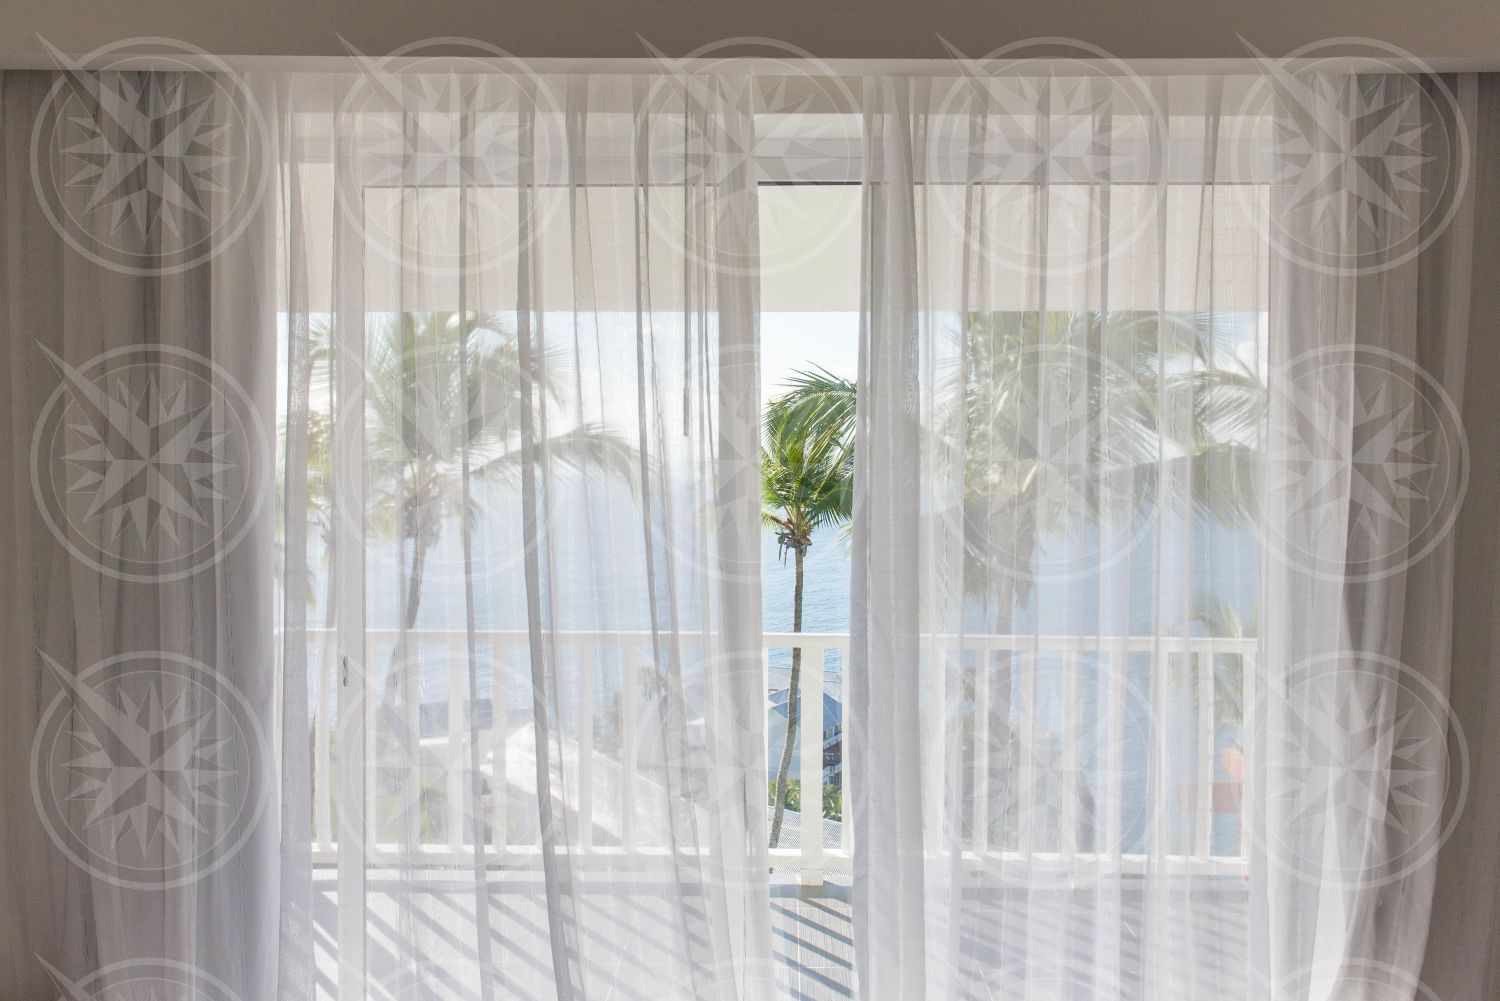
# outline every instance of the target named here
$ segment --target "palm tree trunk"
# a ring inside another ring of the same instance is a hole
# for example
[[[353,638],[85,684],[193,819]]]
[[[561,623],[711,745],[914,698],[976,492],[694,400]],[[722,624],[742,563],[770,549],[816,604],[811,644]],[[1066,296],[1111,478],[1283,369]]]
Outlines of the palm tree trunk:
[[[408,588],[406,604],[406,627],[408,631],[415,628],[416,620],[420,604],[422,584],[428,547],[419,539],[415,544],[412,567],[408,582]]]
[[[402,678],[398,676],[398,668],[405,664],[408,654],[406,633],[414,629],[419,609],[428,548],[420,534],[414,541],[413,560],[407,582],[404,630],[393,649],[386,684],[385,706],[390,706],[394,704]]]
[[[770,847],[777,847],[783,823],[790,768],[799,721],[801,648],[793,647],[787,706],[787,728],[778,770],[774,812],[770,837]],[[793,633],[802,632],[805,550],[799,547],[794,550],[795,569],[793,620]],[[803,819],[806,828],[807,802],[807,776],[803,776]],[[821,824],[817,830],[803,830],[803,837],[821,836]],[[821,803],[821,792],[814,801]],[[817,781],[821,788],[821,770]]]
[[[407,582],[406,609],[404,628],[393,649],[387,677],[385,699],[378,711],[389,714],[393,733],[404,735],[405,744],[399,748],[407,773],[407,782],[415,788],[408,788],[405,794],[420,803],[425,799],[420,751],[421,707],[410,699],[400,700],[401,686],[407,684],[413,689],[420,690],[420,679],[407,677],[407,673],[419,669],[409,658],[408,634],[415,626],[420,602],[427,549],[420,531],[415,539],[411,572]],[[420,842],[426,809],[424,805],[415,810],[405,810],[402,818],[404,846],[408,851]],[[405,719],[398,719],[398,714],[405,714]]]

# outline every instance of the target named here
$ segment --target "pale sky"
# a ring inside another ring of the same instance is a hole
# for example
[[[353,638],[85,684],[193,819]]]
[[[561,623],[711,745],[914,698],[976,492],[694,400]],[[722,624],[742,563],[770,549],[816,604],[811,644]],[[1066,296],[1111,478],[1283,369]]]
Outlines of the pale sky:
[[[794,371],[822,367],[837,376],[852,379],[856,377],[858,316],[856,312],[763,312],[761,319],[761,353],[762,395],[768,399],[784,391],[784,378]]]

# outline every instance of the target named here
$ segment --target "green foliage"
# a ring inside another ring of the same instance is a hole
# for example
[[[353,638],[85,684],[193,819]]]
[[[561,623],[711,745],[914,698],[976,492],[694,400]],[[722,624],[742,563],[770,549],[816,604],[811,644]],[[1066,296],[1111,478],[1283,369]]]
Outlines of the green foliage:
[[[805,556],[819,528],[848,522],[852,515],[854,444],[850,429],[854,411],[852,394],[843,393],[846,384],[825,372],[796,374],[791,391],[771,402],[764,419],[762,458],[763,521],[776,535],[781,558],[794,557],[793,632],[802,631]],[[770,836],[771,847],[777,846],[790,794],[789,772],[797,728],[799,699],[793,696],[787,705],[787,728],[772,794],[774,808]],[[799,693],[802,649],[793,647],[789,686],[791,693]]]
[[[824,785],[822,797],[822,815],[824,819],[842,820],[842,797],[840,788],[830,785]],[[792,811],[801,812],[801,792],[800,779],[788,779],[784,806]],[[776,801],[776,781],[771,779],[768,783],[768,805],[774,806]]]
[[[1154,313],[1051,312],[980,312],[970,315],[958,354],[957,396],[940,402],[932,420],[950,422],[955,439],[961,423],[965,463],[964,521],[967,589],[977,597],[999,598],[988,591],[1019,554],[1034,550],[1038,540],[1077,513],[1066,493],[1046,491],[1048,467],[1058,465],[1057,443],[1038,433],[1039,409],[1060,403],[1039,380],[1051,377],[1080,379],[1082,387],[1068,403],[1068,421],[1079,430],[1086,468],[1110,471],[1131,484],[1138,502],[1148,501],[1177,468],[1184,468],[1192,502],[1201,514],[1227,524],[1246,524],[1253,516],[1254,438],[1265,407],[1265,385],[1237,353],[1235,318],[1221,314],[1168,315],[1164,322]],[[851,493],[857,388],[853,382],[820,370],[795,373],[788,393],[769,404],[765,420],[768,437],[778,428],[795,426],[823,454],[845,458]],[[1084,483],[1083,501],[1097,505],[1102,494]]]
[[[435,311],[384,315],[373,322],[364,339],[364,376],[359,386],[340,399],[332,393],[338,349],[334,328],[328,320],[315,321],[308,336],[313,396],[328,406],[308,413],[308,513],[327,546],[332,542],[333,455],[337,421],[351,419],[361,406],[369,493],[362,501],[364,518],[380,536],[398,543],[409,559],[407,624],[414,623],[426,557],[455,517],[475,521],[481,512],[471,487],[475,482],[519,487],[523,465],[522,433],[527,386],[535,386],[533,406],[557,399],[568,359],[546,355],[530,358],[530,371],[523,363],[519,338],[498,313]],[[622,439],[595,426],[584,423],[534,442],[537,463],[588,473],[599,469],[635,487],[638,470],[635,450]]]
[[[852,517],[854,444],[852,434],[853,404],[852,386],[826,373],[798,373],[792,381],[792,390],[770,402],[764,417],[762,459],[762,501],[766,526],[775,532],[782,555],[810,547],[813,533],[824,526],[842,524]]]

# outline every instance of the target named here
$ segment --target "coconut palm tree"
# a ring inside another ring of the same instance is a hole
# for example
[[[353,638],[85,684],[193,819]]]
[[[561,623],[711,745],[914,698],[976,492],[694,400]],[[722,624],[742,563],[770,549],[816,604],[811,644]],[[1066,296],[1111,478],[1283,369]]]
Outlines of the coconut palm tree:
[[[852,512],[852,483],[853,441],[829,432],[827,425],[792,419],[798,401],[794,394],[772,402],[765,415],[762,463],[763,520],[775,534],[783,561],[789,553],[794,561],[793,633],[802,630],[806,554],[818,529],[847,522]],[[778,768],[770,842],[772,848],[778,845],[787,804],[789,772],[799,720],[801,648],[793,647],[787,707],[787,727]]]
[[[965,327],[964,366],[957,398],[939,403],[963,423],[965,457],[964,521],[967,593],[1003,615],[1030,585],[1026,576],[995,571],[1025,565],[1042,537],[1067,528],[1061,523],[1080,512],[1088,514],[1103,500],[1087,476],[1077,483],[1081,498],[1045,492],[1046,468],[1059,460],[1035,434],[1039,372],[1087,373],[1073,418],[1096,429],[1086,442],[1088,469],[1115,463],[1128,469],[1137,504],[1153,497],[1163,472],[1187,465],[1192,503],[1199,512],[1227,524],[1243,524],[1253,515],[1253,433],[1264,411],[1264,384],[1233,349],[1233,320],[1220,314],[1167,315],[1164,329],[1156,314],[1046,313],[974,313]],[[795,373],[787,393],[772,403],[766,420],[801,428],[812,441],[853,442],[856,392],[855,383],[819,370]],[[1102,363],[1106,355],[1125,359],[1120,365]]]
[[[464,482],[465,459],[471,484],[519,486],[522,466],[521,433],[524,384],[518,339],[498,314],[435,311],[384,316],[367,337],[363,401],[369,492],[362,509],[366,520],[379,536],[398,545],[406,588],[403,621],[408,630],[416,625],[428,559],[446,527],[460,517],[473,522],[481,513],[478,501]],[[551,463],[583,472],[599,470],[634,484],[637,472],[635,450],[621,438],[591,424],[578,424],[535,443],[536,454]],[[327,378],[334,342],[328,322],[314,323],[311,336],[313,367]],[[560,391],[561,358],[537,366],[540,397],[556,400]],[[331,455],[332,421],[320,420],[309,424],[310,454]],[[319,528],[332,535],[326,495],[309,498]],[[309,492],[327,489],[333,477],[325,473],[309,479]]]
[[[1230,525],[1246,524],[1253,515],[1254,431],[1264,412],[1265,386],[1235,350],[1235,318],[1218,314],[1158,315],[1154,313],[976,313],[967,325],[961,398],[947,404],[963,414],[965,455],[964,521],[967,595],[983,600],[1003,633],[1014,601],[1026,599],[1034,580],[1025,570],[1045,538],[1088,527],[1111,500],[1101,473],[1111,473],[1131,491],[1130,506],[1138,510],[1156,499],[1166,483],[1184,482],[1196,513]],[[1083,454],[1058,455],[1059,436],[1037,431],[1049,421],[1061,421],[1065,446]]]
[[[382,316],[366,336],[362,400],[368,487],[357,509],[375,535],[395,547],[405,587],[401,603],[403,631],[416,628],[430,557],[445,531],[462,518],[474,525],[483,511],[472,485],[520,487],[522,464],[521,437],[524,375],[517,336],[498,313],[435,311]],[[589,475],[596,471],[618,476],[634,488],[638,472],[635,450],[623,439],[592,424],[576,424],[534,443],[537,460]],[[322,536],[325,553],[332,551],[334,533],[331,504],[334,417],[309,422],[309,454],[324,465],[309,472],[309,512]],[[327,389],[336,344],[330,324],[314,322],[309,342],[316,391]],[[409,652],[400,641],[392,653],[379,712],[394,721],[394,707],[403,679],[399,668]],[[544,401],[559,398],[566,359],[549,357],[537,366],[537,397]],[[401,724],[392,721],[390,733],[404,734]],[[400,755],[414,753],[403,745]]]
[[[1060,459],[1034,431],[1043,410],[1056,405],[1035,383],[1050,376],[1077,377],[1081,395],[1069,401],[1067,418],[1092,430],[1085,442],[1084,468],[1093,471],[1114,465],[1127,472],[1136,509],[1154,498],[1164,474],[1187,466],[1186,486],[1198,513],[1226,524],[1242,524],[1253,516],[1253,433],[1263,413],[1265,386],[1235,350],[1239,335],[1232,318],[1216,314],[1167,315],[1164,324],[1156,313],[973,313],[963,329],[963,365],[953,398],[939,401],[938,420],[962,421],[965,453],[963,512],[966,596],[982,602],[996,632],[1008,632],[1015,602],[1025,599],[1032,584],[1024,572],[1044,539],[1097,515],[1104,498],[1091,474],[1074,478],[1079,495],[1047,490],[1049,467]],[[854,382],[818,370],[795,373],[789,391],[770,405],[766,427],[792,428],[816,449],[841,452],[848,460],[837,467],[851,479],[857,392]],[[773,846],[783,805],[784,784],[779,783]],[[791,721],[780,775],[791,757]],[[799,609],[802,580],[799,565],[794,613]],[[837,488],[852,494],[852,481]],[[793,691],[799,681],[794,658]]]

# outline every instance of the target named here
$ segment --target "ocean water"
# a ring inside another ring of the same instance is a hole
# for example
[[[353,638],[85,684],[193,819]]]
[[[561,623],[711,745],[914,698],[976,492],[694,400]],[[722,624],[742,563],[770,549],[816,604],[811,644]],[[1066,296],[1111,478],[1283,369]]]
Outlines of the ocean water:
[[[1138,535],[1128,563],[1112,572],[1127,574],[1128,588],[1082,580],[1039,585],[1017,603],[1010,618],[1012,632],[1072,635],[1203,631],[1192,623],[1193,611],[1227,605],[1243,622],[1256,618],[1260,549],[1252,531],[1202,520],[1189,531],[1159,543],[1149,525]],[[644,631],[652,625],[646,585],[644,533],[638,512],[627,497],[602,497],[554,511],[552,539],[539,558],[548,557],[547,623],[561,630]],[[472,586],[474,627],[480,630],[526,630],[527,617],[520,507],[512,498],[492,497],[482,502],[488,513],[474,530],[471,561],[466,565],[455,526],[450,526],[428,560],[417,630],[464,630],[468,620],[468,586]],[[848,539],[840,528],[818,531],[806,559],[803,631],[847,634],[850,622],[850,556]],[[371,630],[398,628],[402,585],[400,563],[392,544],[372,542],[367,551],[366,621]],[[761,535],[762,621],[766,632],[791,632],[795,561],[781,556],[771,531]],[[319,624],[327,613],[326,566],[315,551],[309,556],[316,599],[308,620]],[[964,628],[977,633],[993,631],[993,617],[971,600],[964,609]],[[773,684],[783,683],[791,652],[774,649],[769,657]],[[697,605],[684,591],[676,596],[683,628],[693,628]],[[831,656],[829,678],[835,685],[842,676],[843,663]],[[670,606],[658,569],[659,608]],[[1171,571],[1157,574],[1159,561]]]
[[[1243,623],[1256,621],[1259,584],[1259,543],[1250,527],[1234,527],[1203,519],[1188,532],[1160,539],[1149,525],[1139,532],[1128,558],[1109,570],[1130,582],[1122,591],[1116,576],[1102,585],[1096,580],[1065,580],[1039,584],[1014,607],[1010,620],[1012,633],[1050,635],[1150,635],[1157,632],[1200,635],[1206,631],[1197,614],[1228,609]],[[850,546],[840,529],[828,529],[817,533],[806,562],[803,631],[848,633],[850,618]],[[794,586],[793,561],[780,559],[774,540],[768,532],[762,547],[762,620],[766,632],[786,632],[791,630]],[[963,611],[964,628],[975,633],[993,632],[994,615],[970,598]],[[790,664],[790,651],[773,650],[770,657],[773,684],[783,681]],[[841,675],[835,659],[829,677],[836,682]],[[1171,568],[1167,573],[1157,574],[1158,564]]]
[[[1148,530],[1138,540],[1127,568],[1129,588],[1108,590],[1109,607],[1101,607],[1100,588],[1070,583],[1040,587],[1014,609],[1013,631],[1085,635],[1097,631],[1148,634],[1163,624],[1163,608],[1181,613],[1223,602],[1246,622],[1254,617],[1258,577],[1258,546],[1251,531],[1202,522],[1192,532],[1159,545]],[[556,511],[550,572],[556,588],[551,604],[559,629],[646,630],[650,621],[643,578],[643,528],[630,504],[604,498],[586,511]],[[521,513],[496,498],[475,537],[474,616],[477,630],[525,630],[526,598],[517,530]],[[841,530],[829,528],[816,534],[805,565],[804,632],[848,633],[851,553]],[[455,532],[447,532],[431,559],[417,630],[463,630],[467,619],[462,554]],[[503,651],[481,645],[474,671],[482,715],[490,714],[496,679],[502,679],[510,714],[530,712],[530,668],[522,645]],[[372,630],[394,630],[398,623],[400,579],[392,547],[373,544],[367,555],[366,621]],[[762,534],[762,620],[766,632],[791,631],[794,561],[782,559],[771,532]],[[1150,738],[1151,658],[1140,654],[1126,669],[1127,726],[1120,754],[1128,761],[1145,761]],[[1196,718],[1189,685],[1168,697],[1169,781],[1192,782],[1191,764],[1198,759]],[[451,678],[455,652],[446,642],[425,642],[413,653],[421,658],[420,697],[435,729],[443,728]],[[620,663],[624,655],[600,652],[595,672],[595,727],[606,728],[622,694]],[[1086,656],[1080,704],[1071,708],[1086,722],[1103,712],[1103,664]],[[1071,709],[1063,701],[1062,672],[1036,691],[1037,724],[1055,730]],[[1232,851],[1238,840],[1237,817],[1214,815],[1214,850]],[[791,651],[777,648],[769,654],[769,685],[774,691],[786,688]],[[579,698],[563,684],[554,704],[564,730],[577,726]],[[842,702],[845,664],[838,654],[830,653],[824,687],[830,698]],[[1226,778],[1220,752],[1239,743],[1236,725],[1214,728],[1216,778]],[[1144,801],[1145,771],[1124,776],[1126,802]],[[768,722],[768,745],[778,749],[785,731],[777,713]],[[371,670],[384,671],[391,653],[389,647],[369,650]],[[983,609],[966,608],[966,627],[983,633]],[[1087,772],[1101,769],[1095,750],[1083,748],[1080,763]],[[326,595],[326,573],[314,557],[314,592]],[[1143,819],[1126,818],[1126,840],[1144,836]],[[559,676],[574,676],[574,653],[559,654]],[[319,624],[327,611],[322,600],[310,612],[310,623]],[[640,664],[650,664],[650,650],[644,646],[630,654]],[[679,594],[679,606],[690,616],[693,603]],[[1173,568],[1170,574],[1156,573],[1158,560]],[[636,696],[645,707],[652,698],[643,690]],[[1039,657],[1039,670],[1058,668]]]

